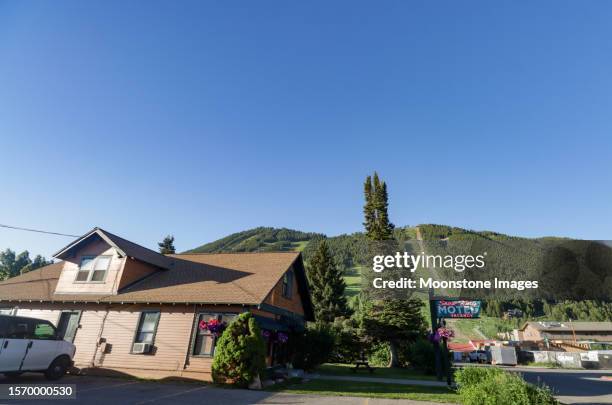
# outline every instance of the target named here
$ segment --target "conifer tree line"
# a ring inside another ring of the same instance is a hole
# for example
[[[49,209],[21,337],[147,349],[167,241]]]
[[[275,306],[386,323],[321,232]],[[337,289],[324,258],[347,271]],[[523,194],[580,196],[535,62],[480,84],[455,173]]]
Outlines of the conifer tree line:
[[[8,248],[1,252],[0,253],[0,281],[3,280],[20,275],[47,265],[53,263],[53,262],[40,255],[35,256],[32,260],[28,251],[26,250],[18,254],[14,251]]]

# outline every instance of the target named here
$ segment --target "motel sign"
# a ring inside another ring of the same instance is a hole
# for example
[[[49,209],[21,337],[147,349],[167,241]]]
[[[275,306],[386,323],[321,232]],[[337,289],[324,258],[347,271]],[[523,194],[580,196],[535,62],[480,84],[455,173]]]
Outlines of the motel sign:
[[[435,305],[437,318],[480,318],[481,301],[477,300],[437,300]]]

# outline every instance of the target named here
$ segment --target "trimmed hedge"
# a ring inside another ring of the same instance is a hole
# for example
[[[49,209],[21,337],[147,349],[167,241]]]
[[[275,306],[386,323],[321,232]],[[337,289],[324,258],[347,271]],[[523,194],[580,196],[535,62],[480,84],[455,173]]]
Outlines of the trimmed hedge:
[[[266,350],[261,331],[251,313],[247,312],[239,315],[225,330],[217,342],[215,349],[215,354],[212,366],[212,376],[214,381],[218,383],[230,383],[238,386],[245,387],[257,376],[261,374],[265,368],[265,356]]]

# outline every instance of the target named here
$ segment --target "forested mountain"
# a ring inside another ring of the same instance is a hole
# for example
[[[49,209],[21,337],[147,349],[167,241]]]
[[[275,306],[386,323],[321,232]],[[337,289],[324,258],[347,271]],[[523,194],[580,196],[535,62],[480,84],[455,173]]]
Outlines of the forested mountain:
[[[285,228],[260,227],[232,234],[221,239],[199,246],[184,253],[208,253],[231,252],[283,251],[302,250],[309,241],[315,238],[324,238],[322,234],[302,232]]]
[[[336,263],[344,273],[347,284],[346,294],[350,297],[359,294],[361,284],[358,263],[366,262],[367,242],[364,232],[360,232],[329,237],[321,233],[305,232],[283,228],[260,227],[236,233],[188,251],[196,253],[274,251],[302,251],[307,265],[309,260],[315,253],[320,240],[326,239],[328,247]],[[512,302],[500,302],[492,301],[484,305],[485,314],[495,317],[501,317],[508,309],[519,308],[526,314],[524,318],[516,322],[542,317],[561,321],[570,319],[579,320],[612,320],[612,304],[607,302],[585,301],[581,302],[569,301],[552,303]],[[504,234],[491,231],[477,231],[443,225],[425,224],[414,227],[396,227],[393,232],[396,239],[401,240],[417,239],[417,232],[423,240],[448,240],[483,239],[495,241],[510,240],[527,243],[528,239]],[[537,245],[544,245],[548,242],[563,239],[555,237],[529,239]]]
[[[252,252],[263,251],[303,251],[304,257],[307,262],[316,249],[318,241],[325,238],[337,264],[344,268],[350,268],[363,261],[366,250],[366,240],[364,232],[359,232],[329,237],[321,233],[305,232],[284,228],[260,227],[228,235],[224,238],[199,246],[184,253]],[[394,237],[399,240],[417,239],[417,227],[423,240],[443,239],[456,240],[471,238],[500,239],[522,239],[490,231],[477,231],[443,225],[429,224],[423,224],[416,227],[407,226],[394,228]]]

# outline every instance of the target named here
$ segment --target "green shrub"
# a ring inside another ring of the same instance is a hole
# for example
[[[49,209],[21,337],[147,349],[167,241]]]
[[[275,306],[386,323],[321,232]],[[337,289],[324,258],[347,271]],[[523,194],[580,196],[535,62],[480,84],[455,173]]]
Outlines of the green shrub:
[[[299,369],[303,369],[307,371],[312,371],[319,365],[328,361],[331,355],[334,345],[335,338],[333,332],[329,326],[319,325],[309,327],[301,334],[294,335],[289,341],[291,342],[291,350],[293,353],[293,366]]]
[[[368,354],[368,360],[371,365],[377,367],[387,367],[389,363],[390,359],[390,352],[389,343],[385,342],[382,342],[373,344],[371,350]]]
[[[355,329],[349,326],[336,322],[335,322],[333,326],[332,332],[334,336],[334,345],[329,361],[336,363],[352,363],[360,357],[363,344],[360,341]]]
[[[553,396],[552,392],[549,387],[544,385],[540,386],[536,386],[531,384],[527,384],[528,395],[530,399],[530,403],[534,404],[551,405],[555,405],[559,403]]]
[[[554,398],[550,390],[546,387],[538,387],[525,382],[519,375],[492,367],[465,367],[455,372],[455,379],[459,387],[458,391],[462,404],[467,405],[552,405],[559,403]]]
[[[419,339],[407,346],[404,351],[404,356],[411,366],[428,374],[435,374],[435,355],[432,343],[425,339]]]
[[[226,329],[218,340],[215,349],[215,354],[212,366],[212,376],[214,381],[218,383],[231,383],[245,388],[254,378],[262,373],[265,367],[265,359],[266,347],[260,329],[251,313],[247,312],[238,316]]]

